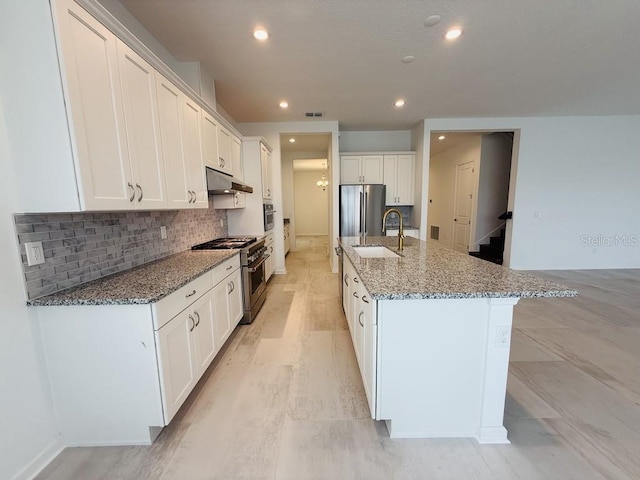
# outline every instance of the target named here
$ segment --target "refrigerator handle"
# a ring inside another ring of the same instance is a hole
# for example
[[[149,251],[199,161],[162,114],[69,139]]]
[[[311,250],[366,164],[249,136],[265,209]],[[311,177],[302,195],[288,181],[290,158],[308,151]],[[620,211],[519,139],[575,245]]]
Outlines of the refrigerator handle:
[[[363,197],[363,193],[361,190],[359,193],[359,210],[358,212],[360,217],[359,219],[358,232],[359,234],[363,234],[363,216],[364,206]]]
[[[368,204],[368,195],[365,191],[364,195],[363,216],[363,223],[364,227],[363,228],[365,236],[367,233],[367,214],[368,212],[366,211]]]

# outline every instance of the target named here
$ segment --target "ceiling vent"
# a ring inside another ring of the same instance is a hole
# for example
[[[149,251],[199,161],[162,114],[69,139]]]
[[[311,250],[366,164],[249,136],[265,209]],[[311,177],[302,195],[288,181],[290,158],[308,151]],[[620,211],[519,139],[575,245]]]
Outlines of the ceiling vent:
[[[322,117],[324,116],[324,112],[305,112],[305,116],[307,117],[314,118]]]

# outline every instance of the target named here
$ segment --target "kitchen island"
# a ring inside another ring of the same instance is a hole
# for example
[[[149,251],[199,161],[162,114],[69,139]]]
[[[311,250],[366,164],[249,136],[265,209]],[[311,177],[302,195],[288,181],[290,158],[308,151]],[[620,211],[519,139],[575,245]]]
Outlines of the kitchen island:
[[[524,273],[514,271],[452,250],[435,243],[406,237],[403,252],[397,252],[397,237],[343,237],[338,240],[343,251],[344,272],[342,278],[343,304],[368,400],[372,418],[385,421],[391,437],[474,437],[481,443],[508,443],[507,432],[503,424],[513,309],[521,297],[574,297],[577,292]],[[387,247],[382,249],[365,248],[372,246]],[[353,248],[364,244],[365,249]]]

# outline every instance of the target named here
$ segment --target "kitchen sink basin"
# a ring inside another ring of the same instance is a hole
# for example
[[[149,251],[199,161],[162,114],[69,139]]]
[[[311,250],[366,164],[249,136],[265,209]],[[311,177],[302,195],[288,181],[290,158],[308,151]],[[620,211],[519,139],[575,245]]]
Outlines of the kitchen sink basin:
[[[388,248],[383,246],[354,246],[353,248],[360,257],[367,258],[397,258],[400,256],[395,253]]]

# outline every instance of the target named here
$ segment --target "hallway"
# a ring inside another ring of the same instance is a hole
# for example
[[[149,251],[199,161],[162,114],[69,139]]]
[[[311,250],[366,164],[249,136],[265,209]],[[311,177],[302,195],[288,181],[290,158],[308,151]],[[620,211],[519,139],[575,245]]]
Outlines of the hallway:
[[[287,275],[274,275],[268,286],[268,300],[253,324],[239,327],[177,416],[151,447],[67,448],[37,479],[173,479],[177,480],[222,479],[492,479],[630,479],[640,477],[640,381],[636,372],[640,371],[640,282],[638,270],[566,272],[546,272],[545,276],[578,288],[581,295],[574,299],[522,299],[515,311],[506,415],[511,445],[480,445],[469,439],[389,439],[383,422],[371,421],[344,314],[339,303],[337,275],[330,272],[327,237],[298,237],[297,250],[286,257]]]

